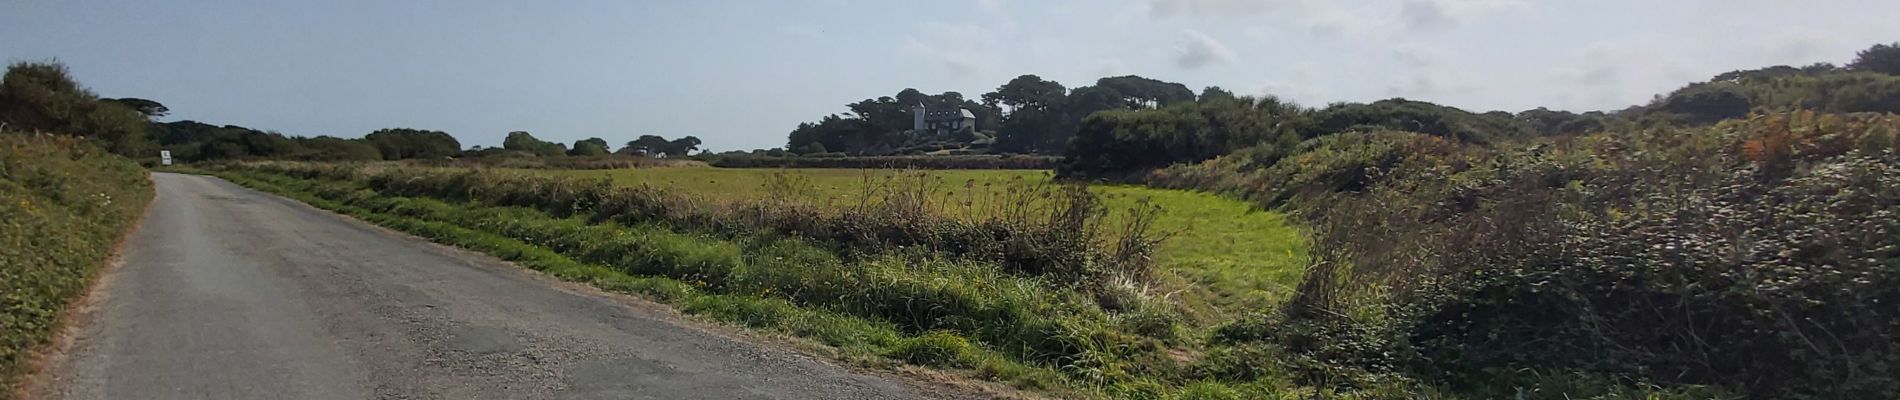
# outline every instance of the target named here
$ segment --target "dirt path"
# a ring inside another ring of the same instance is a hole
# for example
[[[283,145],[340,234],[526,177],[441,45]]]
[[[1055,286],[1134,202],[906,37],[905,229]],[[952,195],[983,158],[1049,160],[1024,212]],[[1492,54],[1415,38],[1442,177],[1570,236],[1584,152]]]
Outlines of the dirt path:
[[[158,196],[143,223],[124,246],[124,264],[104,277],[88,310],[82,311],[72,347],[54,360],[28,390],[36,398],[99,399],[541,399],[594,398],[689,399],[801,398],[824,399],[935,398],[937,389],[896,378],[858,373],[790,351],[751,343],[679,320],[667,311],[549,280],[492,258],[432,244],[208,177],[157,173]]]

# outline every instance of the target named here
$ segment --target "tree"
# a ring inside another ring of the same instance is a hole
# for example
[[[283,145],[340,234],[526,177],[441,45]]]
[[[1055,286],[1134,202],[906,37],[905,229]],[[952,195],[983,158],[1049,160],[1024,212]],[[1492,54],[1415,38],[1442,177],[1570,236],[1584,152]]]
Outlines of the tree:
[[[1097,81],[1096,86],[1112,90],[1121,96],[1125,104],[1125,108],[1137,109],[1142,108],[1156,108],[1184,102],[1195,101],[1195,94],[1183,84],[1168,82],[1133,75],[1123,76],[1102,78]]]
[[[551,157],[565,155],[568,151],[564,145],[540,140],[529,133],[524,131],[515,131],[510,133],[504,138],[503,149],[525,152],[544,157]]]
[[[576,141],[569,152],[570,155],[581,156],[596,156],[610,154],[606,140],[595,137]]]
[[[1199,101],[1220,100],[1229,100],[1237,98],[1233,92],[1232,92],[1216,86],[1211,86],[1204,88],[1199,97]]]
[[[1719,83],[1697,84],[1676,92],[1663,99],[1657,107],[1659,111],[1672,114],[1683,121],[1693,123],[1711,123],[1727,119],[1744,117],[1750,112],[1753,106],[1749,98],[1738,84],[1723,82]]]
[[[164,116],[169,113],[169,109],[162,104],[151,100],[136,98],[117,98],[103,100],[125,106],[139,112],[149,118],[155,118]]]
[[[673,140],[668,143],[666,153],[673,155],[684,156],[690,154],[690,152],[698,149],[702,142],[699,138],[690,135],[681,138]]]
[[[360,139],[347,139],[328,136],[319,136],[312,138],[297,138],[302,151],[292,156],[297,159],[323,161],[360,161],[381,159],[381,154],[376,148],[365,141]]]
[[[404,128],[380,129],[365,136],[365,140],[377,149],[384,159],[389,160],[424,158],[442,158],[458,156],[461,152],[461,146],[455,138],[444,132],[439,131]]]
[[[1306,116],[1303,110],[1276,99],[1257,100],[1250,98],[1225,99],[1216,97],[1205,101],[1181,103],[1158,109],[1111,110],[1095,113],[1083,120],[1066,151],[1059,172],[1065,176],[1111,176],[1120,173],[1164,167],[1172,164],[1201,162],[1239,149],[1275,141],[1286,147],[1297,146],[1298,130]]]
[[[1851,70],[1873,72],[1891,75],[1900,75],[1900,43],[1893,44],[1879,44],[1858,53],[1856,59],[1846,66]]]
[[[635,140],[627,142],[625,147],[622,150],[623,153],[639,155],[651,156],[657,153],[667,152],[671,142],[660,136],[654,135],[642,135]]]
[[[983,102],[991,107],[1004,106],[1011,112],[1027,109],[1034,110],[1048,110],[1059,105],[1068,92],[1067,88],[1055,81],[1045,80],[1036,75],[1021,75],[999,87],[995,91],[981,95]]]
[[[21,62],[10,65],[0,83],[0,123],[12,130],[37,131],[90,138],[101,146],[121,155],[149,156],[150,143],[145,136],[149,121],[145,114],[119,103],[100,100],[98,96],[72,79],[64,65],[53,62]]]

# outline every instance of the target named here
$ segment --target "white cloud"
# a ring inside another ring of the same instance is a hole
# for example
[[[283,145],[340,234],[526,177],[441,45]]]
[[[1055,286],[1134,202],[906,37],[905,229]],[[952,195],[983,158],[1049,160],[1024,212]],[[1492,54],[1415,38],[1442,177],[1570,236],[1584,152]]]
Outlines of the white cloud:
[[[1202,33],[1192,30],[1183,30],[1184,37],[1181,43],[1176,46],[1176,65],[1186,69],[1196,69],[1210,65],[1231,62],[1236,58],[1235,52],[1219,41]]]
[[[953,79],[973,79],[993,75],[999,71],[1003,63],[1001,40],[996,32],[982,26],[966,24],[950,24],[933,22],[919,25],[915,34],[906,36],[904,48],[914,56],[934,61],[944,68]]]
[[[1457,29],[1465,22],[1501,12],[1525,7],[1529,5],[1521,0],[1407,0],[1399,6],[1397,17],[1399,24],[1410,32],[1417,33],[1446,31]]]
[[[1398,48],[1391,51],[1392,57],[1403,65],[1409,68],[1417,68],[1428,67],[1434,64],[1436,57],[1432,56],[1430,51],[1419,48]]]
[[[1432,77],[1422,74],[1416,74],[1406,80],[1389,84],[1386,89],[1386,95],[1394,97],[1404,97],[1414,99],[1430,100],[1430,96],[1440,93],[1440,84]]]
[[[1218,16],[1237,16],[1256,15],[1273,9],[1276,2],[1282,2],[1286,0],[1148,0],[1150,14],[1157,18],[1167,18],[1181,15],[1197,17]]]
[[[1372,37],[1384,40],[1393,35],[1407,35],[1455,30],[1467,22],[1502,12],[1528,7],[1523,0],[1406,0],[1395,2],[1359,2],[1316,0],[1272,0],[1259,9],[1284,17],[1286,23],[1302,27],[1310,34],[1321,37],[1334,37],[1350,34],[1362,37]],[[1211,16],[1230,15],[1251,15],[1232,10],[1226,12],[1206,13]]]
[[[1127,75],[1131,74],[1130,69],[1122,60],[1113,58],[1106,58],[1097,60],[1091,64],[1091,71],[1096,76],[1103,77]]]
[[[1001,13],[1003,0],[974,0],[977,9],[984,12],[996,14],[997,13]]]
[[[1402,5],[1399,12],[1400,23],[1408,30],[1416,32],[1422,32],[1446,30],[1456,27],[1458,22],[1439,2],[1431,0],[1407,0]]]
[[[1645,102],[1651,96],[1666,92],[1694,80],[1707,79],[1707,77],[1694,77],[1672,52],[1653,43],[1625,42],[1602,42],[1589,45],[1574,52],[1550,74],[1550,90],[1546,91],[1546,97],[1536,104],[1562,109],[1588,110],[1593,109],[1614,109]]]

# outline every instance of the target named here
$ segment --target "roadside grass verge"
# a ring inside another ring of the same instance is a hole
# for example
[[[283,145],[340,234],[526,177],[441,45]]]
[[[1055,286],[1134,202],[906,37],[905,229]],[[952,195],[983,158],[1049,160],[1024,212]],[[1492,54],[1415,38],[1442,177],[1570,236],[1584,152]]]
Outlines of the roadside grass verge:
[[[135,222],[154,195],[145,171],[132,161],[106,153],[81,139],[63,136],[0,132],[0,398],[7,397],[27,367],[25,363],[34,350],[51,338],[69,304],[80,295],[109,256],[115,244]]]
[[[831,355],[873,366],[907,364],[938,369],[1065,397],[1198,398],[1190,387],[1257,398],[1339,391],[1341,398],[1361,398],[1372,390],[1406,394],[1415,384],[1400,378],[1343,389],[1315,389],[1292,372],[1277,367],[1279,354],[1272,348],[1242,353],[1206,340],[1207,330],[1190,325],[1165,296],[1114,286],[1113,282],[1061,281],[1054,276],[1014,271],[983,257],[960,257],[939,246],[889,246],[878,251],[842,251],[825,236],[778,229],[769,223],[709,223],[671,202],[650,203],[676,208],[629,207],[640,202],[617,198],[645,193],[636,188],[558,183],[461,174],[433,175],[411,171],[358,171],[349,166],[238,166],[221,172],[227,179],[444,243],[486,252],[562,278],[647,297],[717,321],[804,338],[833,350]],[[579,195],[575,190],[602,190],[609,195]],[[1249,362],[1236,355],[1264,357]]]
[[[1026,365],[996,351],[971,345],[946,349],[957,363],[947,364],[913,357],[919,348],[942,347],[935,344],[950,333],[935,331],[919,335],[907,332],[896,323],[864,318],[818,306],[795,304],[785,293],[757,283],[710,283],[707,278],[744,276],[751,270],[716,272],[717,261],[737,261],[736,245],[714,239],[675,234],[650,227],[646,229],[605,226],[558,237],[540,236],[521,223],[570,229],[587,227],[586,220],[557,218],[525,208],[453,205],[429,199],[386,197],[336,182],[300,180],[257,173],[227,172],[220,176],[245,186],[274,193],[438,242],[480,251],[564,280],[586,283],[613,292],[633,294],[724,323],[793,336],[821,344],[836,357],[870,366],[888,366],[907,361],[928,361],[919,365],[931,367],[954,367],[970,377],[993,380],[1020,388],[1072,393],[1061,372],[1051,368]],[[570,248],[580,242],[563,242],[566,246],[547,247],[554,240],[580,240],[603,230],[617,231],[591,249]],[[655,268],[674,268],[673,276],[630,273],[629,268],[653,273]],[[632,264],[607,264],[584,261],[609,258]],[[633,244],[650,252],[617,252]],[[652,240],[614,243],[616,239],[632,239],[637,236]],[[562,253],[557,247],[574,251],[575,258]]]
[[[1311,259],[1308,239],[1283,212],[1259,209],[1249,202],[1215,194],[1127,185],[1092,185],[1110,209],[1125,210],[1146,205],[1159,207],[1152,231],[1165,237],[1153,251],[1155,282],[1163,293],[1176,293],[1173,297],[1197,324],[1219,323],[1220,316],[1272,308],[1294,291]],[[991,200],[1022,185],[1052,182],[1053,176],[1045,170],[936,170],[926,171],[801,168],[778,169],[683,168],[652,168],[605,170],[536,170],[523,173],[587,179],[606,179],[619,186],[648,187],[693,196],[707,202],[759,202],[788,196],[829,208],[851,207],[865,199],[867,188],[915,185],[917,181],[937,187],[927,190],[948,206],[940,212],[961,216],[980,215],[1007,202]],[[1126,213],[1108,216],[1113,221]]]

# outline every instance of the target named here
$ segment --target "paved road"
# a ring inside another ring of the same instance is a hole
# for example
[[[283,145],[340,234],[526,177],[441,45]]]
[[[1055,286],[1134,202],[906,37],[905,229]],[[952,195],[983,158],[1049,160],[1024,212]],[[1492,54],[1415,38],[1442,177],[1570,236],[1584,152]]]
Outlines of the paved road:
[[[848,399],[937,397],[929,387],[880,376],[857,373],[789,351],[753,344],[678,320],[663,309],[544,278],[485,256],[439,246],[205,176],[156,174],[158,196],[143,223],[124,247],[124,263],[104,278],[69,351],[55,360],[28,391],[40,398],[95,399],[559,399],[600,398],[681,399],[805,398]]]

